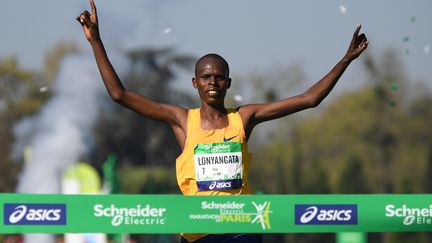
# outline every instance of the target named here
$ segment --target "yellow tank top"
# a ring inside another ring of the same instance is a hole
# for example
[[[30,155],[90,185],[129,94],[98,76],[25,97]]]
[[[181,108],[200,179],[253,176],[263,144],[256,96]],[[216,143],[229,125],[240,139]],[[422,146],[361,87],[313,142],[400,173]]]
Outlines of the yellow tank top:
[[[248,150],[243,124],[240,116],[236,110],[232,109],[227,109],[229,125],[223,129],[203,130],[201,127],[200,108],[188,110],[186,141],[182,153],[176,160],[176,172],[178,185],[184,195],[230,195],[251,194],[252,190],[249,185],[248,181],[248,177],[251,161],[251,156]],[[241,147],[242,165],[241,175],[242,173],[241,187],[236,189],[222,190],[198,190],[195,168],[195,162],[194,158],[195,148],[200,144],[204,144],[226,143],[224,142],[236,143],[240,143]],[[190,242],[195,241],[205,236],[207,234],[182,234],[183,237]]]

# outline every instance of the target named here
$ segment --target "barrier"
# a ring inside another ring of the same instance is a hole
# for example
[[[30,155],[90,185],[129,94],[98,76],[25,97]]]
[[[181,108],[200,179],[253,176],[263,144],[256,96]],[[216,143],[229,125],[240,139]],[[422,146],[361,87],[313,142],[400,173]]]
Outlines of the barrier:
[[[396,195],[380,194],[358,195],[261,195],[239,196],[192,196],[170,195],[70,195],[16,194],[0,194],[0,214],[2,218],[0,226],[0,233],[87,233],[91,232],[112,233],[239,233],[255,232],[260,233],[378,232],[397,232],[432,231],[432,195],[420,194],[402,194]]]

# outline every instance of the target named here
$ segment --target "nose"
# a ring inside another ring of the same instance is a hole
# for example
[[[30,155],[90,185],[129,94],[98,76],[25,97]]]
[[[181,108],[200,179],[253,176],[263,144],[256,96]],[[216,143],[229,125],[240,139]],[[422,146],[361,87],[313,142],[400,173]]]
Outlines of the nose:
[[[216,79],[215,76],[211,76],[209,79],[209,84],[214,85],[216,83]]]

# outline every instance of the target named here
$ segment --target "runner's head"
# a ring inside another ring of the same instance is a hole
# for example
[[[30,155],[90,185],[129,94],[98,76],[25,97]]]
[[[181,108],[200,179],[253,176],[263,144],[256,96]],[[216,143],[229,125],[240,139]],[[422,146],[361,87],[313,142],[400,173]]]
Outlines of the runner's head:
[[[231,80],[229,77],[229,68],[228,64],[224,58],[219,55],[215,54],[207,54],[198,60],[195,66],[195,76],[192,80],[193,86],[197,89],[201,99],[201,102],[213,106],[224,105],[224,100],[227,90],[231,84]]]
[[[200,66],[201,65],[207,61],[212,60],[216,62],[220,62],[220,64],[224,66],[226,70],[226,76],[229,77],[229,67],[228,63],[223,57],[219,55],[214,53],[210,53],[203,56],[199,59],[198,60],[195,65],[195,76],[197,76],[197,73],[198,69]]]

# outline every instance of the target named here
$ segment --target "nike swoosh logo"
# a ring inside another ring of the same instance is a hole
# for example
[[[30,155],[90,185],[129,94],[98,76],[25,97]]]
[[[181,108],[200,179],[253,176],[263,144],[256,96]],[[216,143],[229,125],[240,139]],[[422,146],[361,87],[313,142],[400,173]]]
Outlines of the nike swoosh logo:
[[[236,135],[228,138],[226,138],[224,137],[223,141],[225,142],[229,142],[230,141],[239,135]]]

